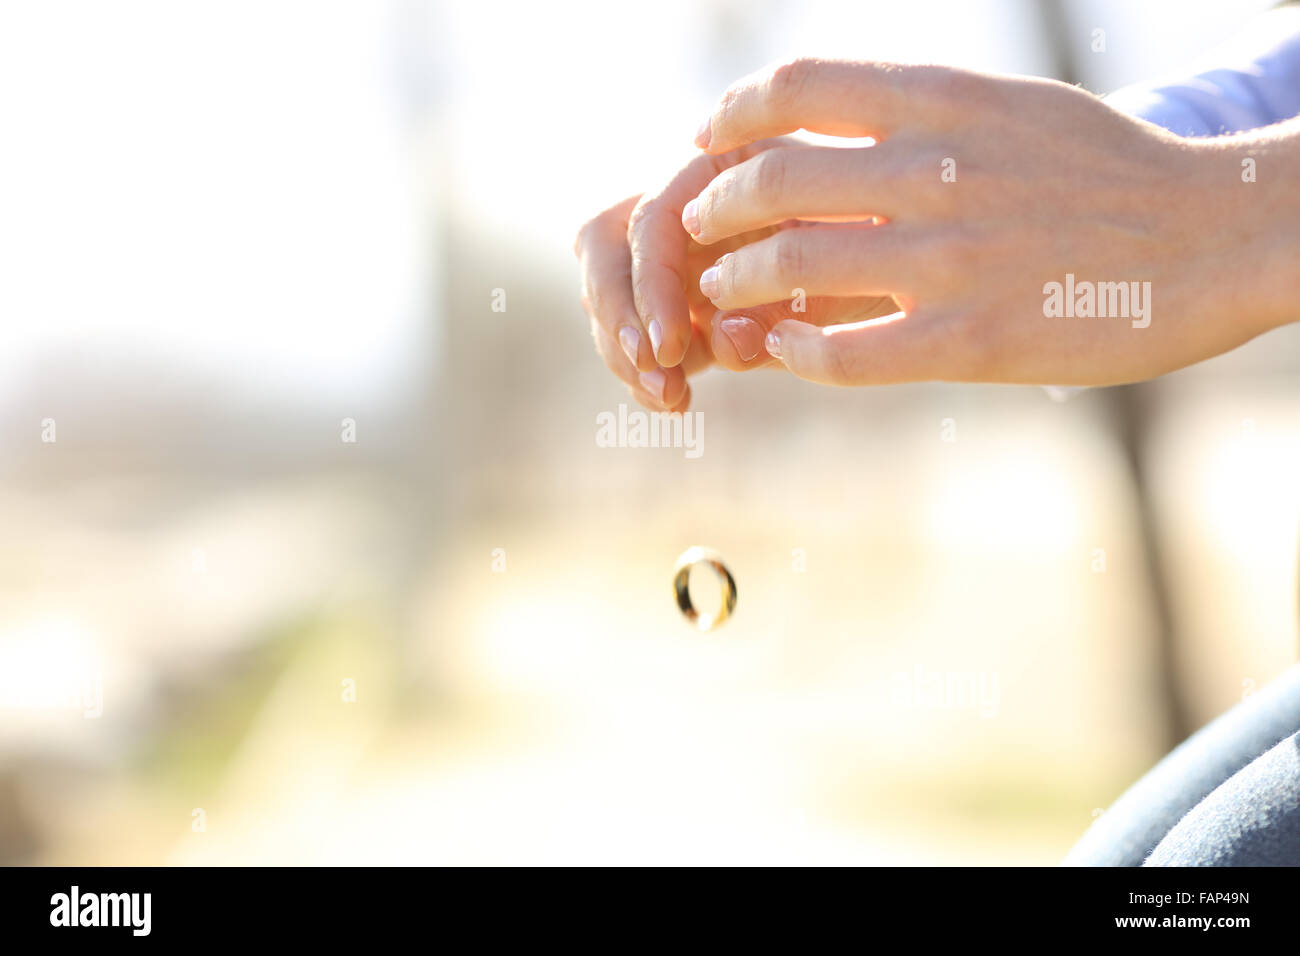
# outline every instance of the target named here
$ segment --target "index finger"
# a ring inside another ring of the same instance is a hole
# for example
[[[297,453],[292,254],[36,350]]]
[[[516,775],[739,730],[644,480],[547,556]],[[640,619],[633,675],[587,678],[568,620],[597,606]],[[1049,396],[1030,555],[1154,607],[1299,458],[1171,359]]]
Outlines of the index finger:
[[[632,292],[636,310],[644,325],[659,365],[669,368],[679,364],[687,354],[692,337],[687,286],[694,287],[695,275],[688,260],[692,254],[698,256],[705,248],[693,240],[682,224],[683,210],[722,170],[771,148],[788,144],[788,140],[767,139],[744,146],[726,155],[697,155],[661,188],[643,195],[630,214],[627,237],[631,254]]]
[[[923,121],[927,111],[922,88],[929,79],[939,78],[947,68],[903,65],[883,62],[799,58],[777,64],[745,78],[729,88],[700,129],[695,144],[710,154],[722,153],[761,138],[785,134],[799,129],[836,136],[881,138],[901,126],[905,118],[910,122]]]
[[[605,211],[584,225],[575,243],[575,253],[579,256],[584,304],[591,315],[620,346],[630,362],[641,372],[651,372],[656,365],[634,305],[631,288],[631,259],[626,240],[629,216],[639,197],[633,197]]]
[[[701,191],[720,171],[719,159],[711,156],[696,156],[659,191],[643,196],[631,213],[627,234],[631,257],[631,287],[636,310],[649,337],[656,361],[663,367],[673,367],[682,360],[691,341],[691,323],[686,289],[688,247],[692,240],[682,225],[681,216],[686,203]]]

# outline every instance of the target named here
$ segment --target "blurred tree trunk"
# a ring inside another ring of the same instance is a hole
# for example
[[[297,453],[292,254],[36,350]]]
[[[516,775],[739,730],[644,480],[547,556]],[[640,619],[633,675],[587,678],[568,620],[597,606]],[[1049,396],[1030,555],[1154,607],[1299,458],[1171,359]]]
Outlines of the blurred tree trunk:
[[[1187,697],[1178,677],[1180,645],[1172,612],[1168,576],[1161,545],[1158,524],[1142,454],[1151,425],[1151,396],[1157,385],[1146,383],[1105,389],[1110,404],[1116,433],[1130,479],[1154,625],[1150,639],[1154,671],[1151,675],[1151,691],[1162,722],[1165,751],[1170,750],[1188,736],[1194,728]],[[1082,83],[1081,71],[1068,40],[1076,26],[1070,20],[1066,0],[1044,0],[1040,3],[1026,3],[1027,9],[1039,13],[1045,45],[1055,65],[1057,79],[1070,83]]]

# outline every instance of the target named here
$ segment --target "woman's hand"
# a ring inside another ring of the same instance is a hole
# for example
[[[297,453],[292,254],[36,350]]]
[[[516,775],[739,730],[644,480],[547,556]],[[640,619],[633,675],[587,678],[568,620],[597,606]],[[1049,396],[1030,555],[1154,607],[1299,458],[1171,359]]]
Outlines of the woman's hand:
[[[893,296],[902,311],[882,318],[824,328],[798,321],[781,321],[767,338],[769,350],[798,376],[824,383],[847,385],[932,379],[1096,385],[1145,379],[1226,351],[1292,316],[1297,293],[1295,258],[1300,223],[1300,168],[1294,124],[1215,140],[1185,140],[1118,112],[1083,90],[1050,80],[986,75],[939,67],[798,59],[745,80],[730,89],[702,127],[696,143],[710,153],[731,153],[751,142],[801,128],[828,135],[875,138],[873,147],[769,148],[723,169],[683,211],[682,223],[698,242],[709,247],[790,219],[824,220],[734,248],[701,277],[700,288],[715,305],[733,314],[804,291],[811,296]],[[1245,158],[1258,160],[1257,182],[1243,178]]]
[[[593,218],[580,230],[574,249],[580,261],[583,303],[590,317],[595,346],[611,371],[629,387],[634,398],[651,409],[685,410],[691,397],[687,377],[714,364],[737,372],[773,363],[763,344],[766,333],[778,322],[793,315],[817,324],[887,314],[897,307],[887,297],[810,299],[762,304],[739,317],[717,309],[699,290],[699,276],[726,252],[775,234],[798,223],[770,223],[703,246],[692,240],[680,224],[684,205],[724,170],[777,146],[796,147],[793,139],[757,142],[719,156],[697,156],[658,190],[626,200]]]

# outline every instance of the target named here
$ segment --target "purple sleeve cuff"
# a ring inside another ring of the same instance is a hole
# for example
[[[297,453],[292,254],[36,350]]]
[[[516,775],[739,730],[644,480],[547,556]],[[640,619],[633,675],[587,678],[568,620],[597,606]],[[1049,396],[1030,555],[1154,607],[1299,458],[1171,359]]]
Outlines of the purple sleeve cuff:
[[[1121,110],[1184,136],[1213,136],[1261,127],[1300,115],[1300,8],[1284,8],[1260,17],[1234,41],[1215,51],[1205,64],[1208,68],[1185,79],[1127,86],[1111,94],[1105,101]]]

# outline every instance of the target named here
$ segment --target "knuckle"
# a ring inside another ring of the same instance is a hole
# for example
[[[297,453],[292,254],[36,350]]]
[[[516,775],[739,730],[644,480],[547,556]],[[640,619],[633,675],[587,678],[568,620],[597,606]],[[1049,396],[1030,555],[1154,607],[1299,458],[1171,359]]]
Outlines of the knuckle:
[[[589,242],[597,227],[597,222],[602,217],[599,216],[589,219],[580,226],[576,233],[573,245],[573,249],[575,256],[581,258],[583,250]]]
[[[943,66],[929,66],[918,69],[912,78],[911,88],[914,95],[922,99],[930,106],[944,108],[949,112],[963,113],[982,97],[986,82],[982,75],[966,70]]]
[[[918,255],[927,257],[922,261],[936,265],[928,274],[942,286],[950,286],[952,281],[945,281],[944,276],[950,279],[981,274],[985,244],[973,235],[949,222],[944,228],[942,233],[915,239],[915,249]]]
[[[944,338],[948,346],[946,350],[951,362],[950,373],[944,377],[954,381],[976,382],[996,380],[998,366],[1002,358],[997,336],[998,322],[986,321],[978,313],[965,313],[944,322]]]
[[[617,229],[618,215],[618,206],[602,211],[588,219],[578,228],[575,238],[574,247],[575,254],[580,258],[585,250],[606,240]]]
[[[937,214],[937,219],[948,220],[953,217],[947,212],[956,209],[968,198],[973,186],[970,167],[964,163],[964,157],[954,155],[958,150],[945,144],[916,144],[910,155],[896,154],[892,161],[891,175],[905,188],[910,202]],[[953,187],[949,175],[954,174],[961,187]]]
[[[733,123],[739,108],[742,96],[741,89],[737,86],[731,86],[723,93],[716,112],[716,119],[713,131],[713,136],[719,136],[719,128],[725,128]]]
[[[655,210],[654,200],[637,203],[629,216],[628,225],[628,236],[634,236],[643,229],[647,221],[653,214]]]
[[[760,199],[770,202],[778,199],[784,194],[788,169],[784,154],[778,150],[768,150],[754,158],[753,179],[754,187]]]
[[[942,170],[941,164],[944,157],[939,155],[933,144],[913,135],[901,134],[880,146],[876,169],[882,181],[897,184],[911,189],[938,181]]]
[[[964,276],[982,274],[982,261],[985,245],[974,236],[962,230],[947,240],[945,244],[945,260],[952,265],[950,274]]]
[[[858,157],[864,178],[879,183],[881,187],[893,190],[909,182],[917,165],[915,158],[917,150],[916,144],[903,132],[876,146],[861,152]]]
[[[774,237],[773,256],[773,265],[774,275],[783,286],[790,287],[799,284],[804,277],[806,262],[805,251],[796,230],[781,233]]]
[[[626,241],[634,264],[633,272],[639,272],[635,264],[644,259],[652,232],[652,220],[659,214],[661,204],[657,199],[636,206],[629,216],[626,234]]]
[[[829,382],[843,385],[852,384],[857,381],[858,371],[855,352],[849,348],[838,347],[838,343],[832,338],[828,338],[827,347],[822,350],[823,361],[824,365],[823,372]]]
[[[946,150],[936,145],[929,145],[920,149],[911,165],[909,179],[914,180],[917,185],[923,184],[930,186],[941,182],[947,161],[952,160],[953,168],[956,169],[957,158],[951,155],[955,150],[950,148]],[[966,168],[962,165],[960,172],[967,172]]]
[[[817,60],[807,57],[796,57],[778,63],[771,68],[765,85],[768,99],[771,104],[777,106],[788,106],[799,100],[816,66]]]
[[[736,191],[736,176],[734,167],[723,172],[701,193],[697,209],[702,232],[706,234],[725,217],[727,208],[732,204]]]

